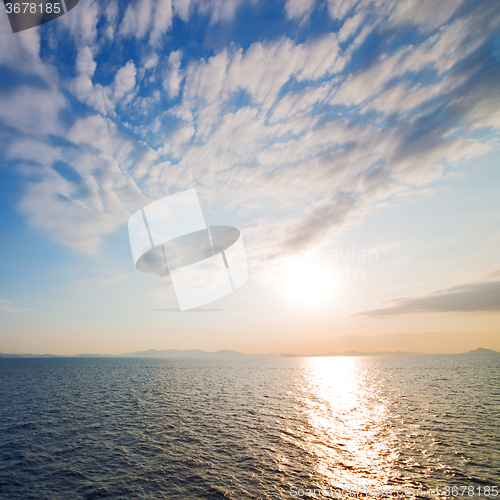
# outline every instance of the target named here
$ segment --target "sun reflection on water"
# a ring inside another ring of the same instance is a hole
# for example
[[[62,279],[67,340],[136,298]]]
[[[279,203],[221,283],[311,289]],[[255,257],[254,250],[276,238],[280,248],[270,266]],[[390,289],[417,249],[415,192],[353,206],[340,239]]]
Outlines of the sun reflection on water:
[[[304,373],[308,381],[302,402],[309,422],[312,428],[309,434],[308,451],[316,456],[315,473],[322,478],[322,486],[347,489],[358,486],[376,488],[392,483],[398,475],[393,466],[399,455],[396,447],[391,445],[394,441],[388,402],[382,394],[380,380],[376,380],[375,375],[360,358],[340,357],[330,358],[309,358],[305,360]]]

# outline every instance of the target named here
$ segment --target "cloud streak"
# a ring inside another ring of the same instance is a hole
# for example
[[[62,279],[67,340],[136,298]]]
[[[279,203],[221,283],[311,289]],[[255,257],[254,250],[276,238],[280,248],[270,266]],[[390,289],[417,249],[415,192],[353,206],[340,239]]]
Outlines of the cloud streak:
[[[488,281],[486,282],[476,282],[463,284],[432,292],[428,294],[414,297],[404,297],[386,302],[392,302],[391,306],[365,311],[355,314],[355,316],[362,316],[376,318],[387,316],[403,314],[435,313],[444,312],[500,312],[500,281]]]
[[[21,307],[13,305],[14,303],[11,301],[4,299],[0,298],[0,311],[5,312],[18,314],[16,313],[23,313],[27,311],[28,311],[28,309]]]

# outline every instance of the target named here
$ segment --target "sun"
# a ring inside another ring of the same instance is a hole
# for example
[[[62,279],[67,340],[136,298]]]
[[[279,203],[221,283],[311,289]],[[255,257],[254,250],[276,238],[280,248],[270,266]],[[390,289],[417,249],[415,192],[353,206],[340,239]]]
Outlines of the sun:
[[[326,267],[307,262],[300,262],[288,268],[284,276],[284,286],[289,296],[296,301],[308,305],[321,305],[328,301],[334,295],[337,290],[336,283],[332,272]]]

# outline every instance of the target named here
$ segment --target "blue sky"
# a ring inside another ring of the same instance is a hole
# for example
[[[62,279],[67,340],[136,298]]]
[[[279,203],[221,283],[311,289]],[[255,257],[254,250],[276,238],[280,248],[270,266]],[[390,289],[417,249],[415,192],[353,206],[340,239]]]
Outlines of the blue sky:
[[[9,33],[6,15],[0,16],[0,323],[0,352],[120,352],[153,348],[235,349],[247,352],[329,352],[353,349],[378,350],[461,351],[481,346],[500,349],[499,199],[500,57],[500,5],[497,1],[435,0],[249,0],[143,0],[119,3],[81,0],[75,9],[48,24],[17,34]],[[151,201],[195,186],[208,222],[241,228],[252,272],[243,289],[213,304],[214,312],[175,314],[176,298],[167,281],[134,270],[125,224],[132,213]],[[315,308],[289,299],[283,277],[303,255],[314,254],[322,270],[336,272],[336,294]],[[357,278],[348,277],[349,258],[335,261],[320,256],[371,251],[372,261],[356,262]]]

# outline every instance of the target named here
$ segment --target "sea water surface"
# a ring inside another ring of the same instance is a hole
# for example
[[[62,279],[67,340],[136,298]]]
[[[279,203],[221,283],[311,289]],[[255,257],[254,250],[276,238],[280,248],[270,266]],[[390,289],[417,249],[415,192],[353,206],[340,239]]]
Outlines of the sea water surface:
[[[224,499],[347,498],[354,496],[374,498],[398,495],[408,498],[444,498],[456,493],[469,498],[500,497],[493,486],[500,486],[500,356],[488,355],[297,358],[260,358],[256,357],[189,359],[85,358],[0,359],[0,499]]]

